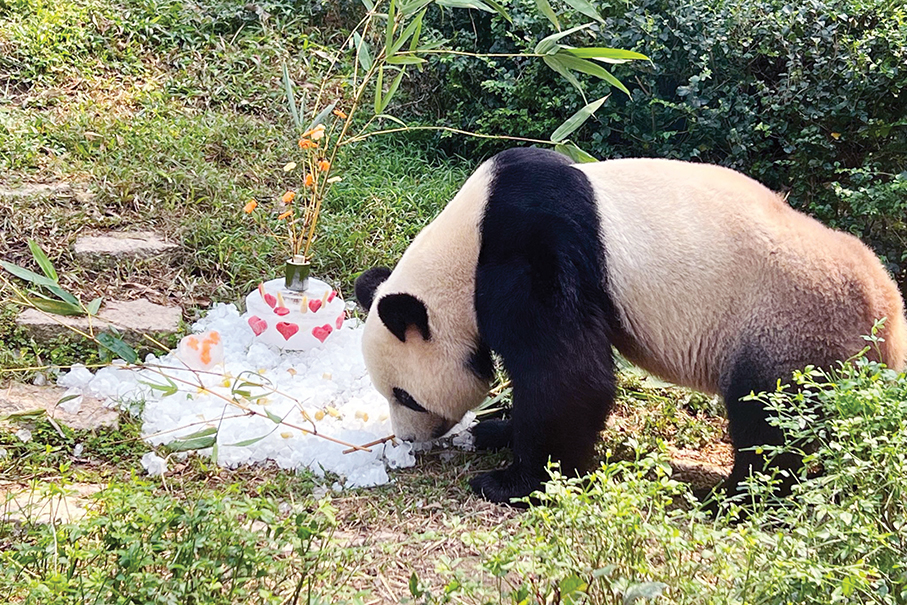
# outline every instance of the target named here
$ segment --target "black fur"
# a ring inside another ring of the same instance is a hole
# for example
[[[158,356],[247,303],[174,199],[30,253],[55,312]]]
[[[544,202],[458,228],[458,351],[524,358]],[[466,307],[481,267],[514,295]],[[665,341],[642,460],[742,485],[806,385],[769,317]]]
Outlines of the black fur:
[[[490,382],[494,377],[494,365],[490,349],[486,343],[480,341],[467,360],[467,366],[472,373],[485,382]]]
[[[785,442],[782,430],[768,422],[769,412],[760,401],[746,399],[750,393],[770,392],[775,390],[779,379],[788,379],[795,368],[803,368],[808,362],[791,361],[785,362],[769,354],[764,346],[750,342],[740,346],[732,359],[728,360],[727,370],[721,378],[721,392],[727,412],[730,436],[735,452],[734,463],[731,474],[719,487],[730,497],[738,493],[740,484],[752,473],[763,471],[766,465],[765,457],[753,448],[763,445],[781,445]],[[771,464],[774,468],[786,471],[787,477],[782,480],[776,495],[787,495],[793,483],[793,474],[802,467],[802,456],[786,453],[772,458]],[[776,336],[774,348],[778,348]]]
[[[474,445],[477,450],[497,450],[512,447],[512,423],[510,420],[493,419],[484,421],[473,427],[472,432],[474,440]]]
[[[371,307],[373,302],[376,289],[382,283],[390,276],[392,270],[382,267],[376,267],[365,271],[359,275],[355,281],[354,288],[356,299],[363,310],[368,311]]]
[[[427,413],[427,410],[414,399],[408,392],[401,388],[395,387],[393,390],[394,395],[398,403],[414,411],[422,413]]]
[[[425,304],[417,298],[409,294],[402,293],[384,295],[377,303],[377,309],[379,316],[389,331],[397,337],[401,342],[405,342],[407,328],[412,325],[419,331],[424,340],[430,340],[431,336],[428,321],[428,313]]]
[[[560,462],[565,473],[585,469],[615,394],[614,366],[611,354],[611,336],[616,323],[613,305],[606,292],[605,254],[599,234],[599,218],[592,188],[584,174],[570,166],[568,159],[553,152],[534,149],[514,149],[495,156],[494,175],[481,228],[482,240],[476,274],[476,309],[481,338],[500,355],[512,380],[514,404],[510,426],[480,424],[475,431],[484,445],[499,446],[510,441],[515,459],[509,468],[479,476],[471,482],[473,489],[491,501],[504,502],[530,494],[546,479],[545,466],[549,458]]]

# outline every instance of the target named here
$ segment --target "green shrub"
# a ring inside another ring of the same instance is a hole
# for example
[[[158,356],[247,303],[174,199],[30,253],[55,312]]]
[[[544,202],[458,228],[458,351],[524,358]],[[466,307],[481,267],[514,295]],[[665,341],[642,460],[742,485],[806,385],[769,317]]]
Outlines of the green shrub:
[[[673,479],[664,449],[637,454],[635,460],[605,463],[595,472],[584,478],[567,478],[553,470],[553,479],[537,497],[542,502],[517,519],[517,529],[500,545],[502,532],[475,532],[466,536],[467,543],[487,552],[482,569],[498,581],[496,602],[630,604],[664,595],[670,603],[690,604],[759,603],[768,604],[907,603],[907,377],[861,358],[830,373],[809,369],[793,376],[798,390],[759,395],[779,411],[778,421],[789,438],[784,450],[798,451],[807,440],[814,445],[806,462],[825,471],[814,479],[799,478],[792,497],[778,500],[768,493],[775,477],[757,472],[748,485],[753,497],[745,509],[727,500],[717,520],[703,513],[692,501],[687,487]],[[457,576],[447,589],[489,597],[487,583],[483,586],[467,576]]]
[[[598,113],[599,124],[588,123],[576,136],[586,149],[601,158],[652,156],[719,163],[743,171],[774,189],[790,193],[790,202],[832,226],[854,232],[883,255],[907,294],[907,171],[907,6],[891,0],[754,0],[636,0],[596,3],[605,18],[592,41],[584,31],[566,39],[578,44],[607,46],[638,51],[651,57],[651,64],[614,65],[614,74],[631,88],[631,98],[616,90]],[[546,137],[578,104],[577,93],[537,63],[506,63],[487,58],[482,64],[451,56],[435,60],[417,95],[421,98],[439,76],[444,84],[429,104],[417,106],[421,113],[446,118],[458,127],[487,132],[508,132],[529,137]],[[512,52],[526,49],[549,24],[536,13],[534,0],[512,2],[513,26],[491,15],[446,14],[431,23],[463,49],[475,52]],[[442,141],[446,150],[482,156],[499,149],[502,143],[449,140]],[[589,88],[589,99],[607,93],[606,85],[597,84]]]
[[[327,549],[334,524],[334,509],[326,502],[283,514],[273,500],[212,492],[184,499],[156,491],[150,484],[135,481],[110,487],[96,494],[96,505],[83,520],[57,524],[27,523],[31,530],[0,551],[0,594],[5,602],[64,605],[72,603],[226,605],[237,603],[278,605],[308,602],[331,602],[344,587],[340,548]],[[67,490],[51,483],[45,498],[60,498]],[[0,539],[17,529],[11,524],[0,520]]]

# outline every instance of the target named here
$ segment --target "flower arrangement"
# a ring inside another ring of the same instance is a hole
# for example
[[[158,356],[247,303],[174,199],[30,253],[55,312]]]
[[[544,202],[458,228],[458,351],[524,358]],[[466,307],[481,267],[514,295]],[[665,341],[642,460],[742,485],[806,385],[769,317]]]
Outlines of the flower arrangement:
[[[307,265],[310,261],[317,223],[323,202],[331,186],[341,180],[341,176],[330,176],[332,161],[326,158],[335,156],[336,147],[332,148],[337,138],[335,131],[338,120],[331,120],[329,127],[320,121],[304,132],[298,140],[298,146],[304,155],[300,162],[289,162],[283,168],[285,173],[302,170],[301,188],[286,190],[276,204],[276,221],[281,226],[276,230],[271,227],[259,209],[259,202],[253,199],[247,202],[243,208],[245,214],[254,216],[261,227],[276,239],[287,243],[290,256],[298,263]],[[332,109],[331,115],[341,121],[348,120],[349,116],[339,109]]]
[[[270,235],[287,244],[292,263],[307,266],[313,256],[317,225],[323,203],[332,186],[342,178],[330,175],[339,150],[344,146],[380,134],[417,130],[441,130],[461,135],[511,140],[554,147],[576,161],[595,161],[567,138],[604,104],[608,96],[587,103],[544,140],[512,136],[479,134],[442,126],[411,126],[386,112],[405,77],[413,69],[422,69],[429,55],[455,54],[486,58],[537,58],[578,88],[585,100],[582,84],[573,73],[592,76],[628,94],[628,90],[602,65],[648,59],[640,53],[604,47],[577,48],[563,42],[567,35],[591,37],[595,21],[602,21],[596,10],[586,3],[578,12],[594,21],[563,30],[547,0],[538,2],[538,8],[558,31],[538,41],[533,52],[486,54],[470,53],[443,48],[444,40],[424,40],[422,24],[425,13],[433,7],[441,9],[470,9],[496,13],[512,23],[511,17],[499,3],[484,0],[364,0],[365,14],[342,43],[335,47],[325,47],[303,56],[309,86],[318,89],[312,104],[307,106],[308,88],[298,104],[294,83],[285,64],[283,70],[283,83],[289,110],[299,135],[298,146],[303,155],[300,162],[291,161],[282,168],[286,173],[301,171],[298,187],[286,190],[267,219],[263,217],[256,199],[245,203],[244,212],[253,215]],[[329,99],[338,89],[347,91],[343,96],[346,113],[338,108],[339,99],[329,103]],[[358,131],[352,132],[355,116],[368,113],[355,122]]]

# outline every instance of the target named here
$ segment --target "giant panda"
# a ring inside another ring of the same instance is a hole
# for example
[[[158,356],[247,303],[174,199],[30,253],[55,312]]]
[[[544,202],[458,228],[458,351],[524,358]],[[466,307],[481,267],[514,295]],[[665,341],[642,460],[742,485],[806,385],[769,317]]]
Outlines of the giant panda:
[[[440,214],[413,241],[393,271],[379,267],[364,272],[354,284],[358,300],[368,311],[361,346],[372,383],[389,402],[392,425],[398,438],[422,441],[440,436],[483,400],[493,376],[492,351],[499,355],[513,385],[512,419],[481,422],[473,430],[477,449],[511,447],[514,461],[508,468],[477,476],[470,484],[484,499],[505,503],[535,491],[545,479],[549,457],[569,472],[584,470],[615,397],[615,368],[612,346],[633,363],[674,383],[723,397],[736,460],[725,486],[729,492],[763,461],[752,446],[781,443],[782,433],[767,422],[767,413],[758,402],[743,399],[750,393],[770,390],[806,364],[828,367],[861,351],[876,319],[885,318],[879,357],[891,368],[903,369],[907,355],[907,322],[900,293],[876,256],[855,237],[832,230],[789,207],[782,198],[750,178],[724,167],[658,159],[621,159],[576,165],[555,152],[530,147],[504,151],[482,164]],[[775,464],[792,467],[798,460],[780,458]]]

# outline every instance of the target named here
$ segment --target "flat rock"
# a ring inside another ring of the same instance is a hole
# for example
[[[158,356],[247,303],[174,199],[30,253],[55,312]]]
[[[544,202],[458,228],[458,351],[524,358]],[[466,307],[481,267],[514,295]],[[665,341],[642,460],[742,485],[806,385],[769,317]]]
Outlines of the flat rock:
[[[38,386],[12,382],[0,389],[0,418],[12,414],[44,410],[47,416],[75,430],[90,430],[100,427],[117,426],[118,412],[104,406],[101,400],[84,394],[78,411],[71,413],[57,405],[64,396],[67,389],[55,386]],[[16,424],[8,420],[4,422],[12,427]]]
[[[74,199],[83,203],[92,201],[92,195],[84,185],[64,182],[56,182],[52,183],[24,183],[16,187],[0,186],[0,199],[48,198],[55,199]]]
[[[74,245],[73,252],[76,259],[79,263],[85,266],[102,268],[129,259],[138,260],[163,257],[168,256],[178,249],[177,245],[166,241],[154,232],[116,232],[98,236],[84,236],[77,239]]]
[[[58,522],[68,523],[83,518],[87,513],[87,508],[90,504],[92,495],[104,489],[103,485],[84,483],[67,484],[62,491],[48,489],[50,483],[44,486],[30,487],[16,483],[6,482],[0,484],[0,521],[30,525],[35,523],[48,524]]]
[[[52,315],[33,309],[25,309],[16,319],[16,323],[37,341],[44,342],[63,336],[79,338],[75,330],[86,333],[93,328],[95,332],[103,331],[112,327],[116,328],[129,343],[148,345],[142,334],[161,336],[176,333],[179,329],[182,314],[180,308],[159,305],[146,300],[112,301],[105,302],[98,316],[92,318]]]

